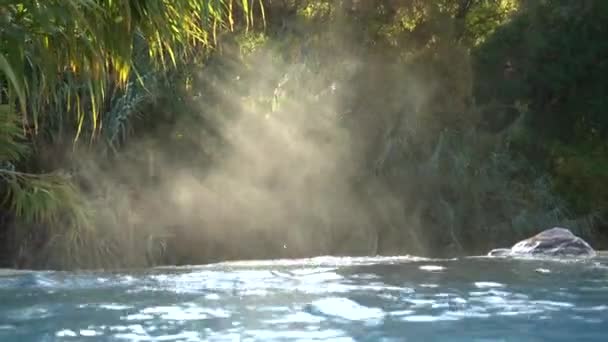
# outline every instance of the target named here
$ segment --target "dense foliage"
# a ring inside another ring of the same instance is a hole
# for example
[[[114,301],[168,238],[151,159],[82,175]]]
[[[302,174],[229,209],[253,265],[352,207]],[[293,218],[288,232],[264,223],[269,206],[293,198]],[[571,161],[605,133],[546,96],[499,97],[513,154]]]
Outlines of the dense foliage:
[[[2,170],[6,215],[15,217],[18,226],[7,237],[9,250],[26,264],[34,262],[32,253],[37,253],[36,259],[56,265],[103,265],[115,256],[113,242],[107,242],[95,227],[91,205],[69,174],[79,153],[110,153],[117,148],[141,102],[153,95],[155,86],[162,81],[166,72],[184,62],[193,60],[213,47],[219,32],[231,29],[241,21],[249,22],[250,15],[249,4],[232,1],[140,1],[136,0],[8,1],[0,3],[0,70],[4,76],[2,116]],[[83,146],[77,144],[83,135],[87,138]],[[50,256],[47,252],[56,255],[60,260]]]
[[[608,4],[601,1],[572,2],[568,1],[551,1],[537,2],[525,2],[524,10],[507,25],[501,28],[486,44],[476,51],[479,79],[477,83],[478,98],[503,104],[511,103],[518,100],[527,104],[529,113],[527,119],[528,135],[520,143],[520,152],[526,154],[535,163],[541,163],[544,169],[554,177],[555,185],[561,196],[567,199],[578,215],[593,214],[605,216],[608,194],[603,189],[608,176],[606,142],[608,122],[605,112],[608,105],[605,94],[607,89],[603,81],[608,74],[608,65],[605,57],[608,52],[608,45],[603,38],[607,33],[608,28],[602,24],[608,17]],[[513,118],[507,116],[502,118],[487,118],[494,125],[500,125]],[[508,63],[508,78],[499,66]]]
[[[602,1],[451,0],[309,1],[155,0],[4,1],[0,5],[0,72],[4,76],[0,120],[0,162],[4,200],[0,240],[6,244],[4,260],[14,267],[104,267],[141,266],[162,263],[197,263],[230,258],[293,257],[321,254],[409,254],[442,255],[481,253],[553,225],[569,226],[601,246],[608,201],[608,133],[606,85],[608,45],[605,40],[608,5]]]

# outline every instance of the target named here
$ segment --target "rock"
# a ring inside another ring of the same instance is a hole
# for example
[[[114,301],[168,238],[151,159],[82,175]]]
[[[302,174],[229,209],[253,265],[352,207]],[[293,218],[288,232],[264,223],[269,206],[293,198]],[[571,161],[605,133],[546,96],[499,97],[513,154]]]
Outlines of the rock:
[[[597,254],[589,244],[579,237],[573,234],[570,230],[563,228],[556,227],[544,231],[534,236],[519,242],[509,249],[502,248],[493,250],[488,253],[489,256],[566,256],[589,257],[593,257]]]

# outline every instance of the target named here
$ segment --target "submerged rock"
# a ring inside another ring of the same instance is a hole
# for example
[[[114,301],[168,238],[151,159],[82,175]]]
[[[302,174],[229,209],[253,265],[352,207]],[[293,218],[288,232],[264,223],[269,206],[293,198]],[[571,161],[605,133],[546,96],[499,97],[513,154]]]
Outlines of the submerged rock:
[[[568,229],[555,227],[544,231],[534,236],[519,242],[509,249],[503,248],[491,250],[488,254],[490,256],[567,256],[592,257],[597,254],[588,243],[579,237],[575,235]]]

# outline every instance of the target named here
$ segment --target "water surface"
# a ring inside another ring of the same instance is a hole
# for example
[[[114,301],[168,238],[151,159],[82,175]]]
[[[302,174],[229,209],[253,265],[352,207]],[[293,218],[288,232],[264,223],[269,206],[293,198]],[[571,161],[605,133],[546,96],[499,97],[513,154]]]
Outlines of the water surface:
[[[160,268],[137,271],[109,272],[0,272],[0,341],[606,341],[608,334],[608,258],[600,257],[585,261],[513,260],[494,258],[469,258],[438,260],[409,257],[381,258],[336,258],[325,257],[301,260],[235,262],[196,267]]]

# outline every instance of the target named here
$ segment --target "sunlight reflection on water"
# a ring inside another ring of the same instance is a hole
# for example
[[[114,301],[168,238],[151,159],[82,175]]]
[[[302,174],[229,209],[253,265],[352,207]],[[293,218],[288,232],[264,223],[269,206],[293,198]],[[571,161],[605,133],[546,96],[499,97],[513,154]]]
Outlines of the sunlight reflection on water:
[[[579,340],[604,341],[608,319],[608,273],[603,259],[586,262],[553,262],[545,260],[514,260],[479,258],[440,260],[409,257],[379,258],[328,258],[238,262],[193,267],[165,268],[128,272],[33,272],[0,275],[0,341],[80,340],[179,341],[229,341],[240,340],[263,341],[401,341],[405,339],[451,341],[492,340],[535,341],[539,340],[564,341]]]

